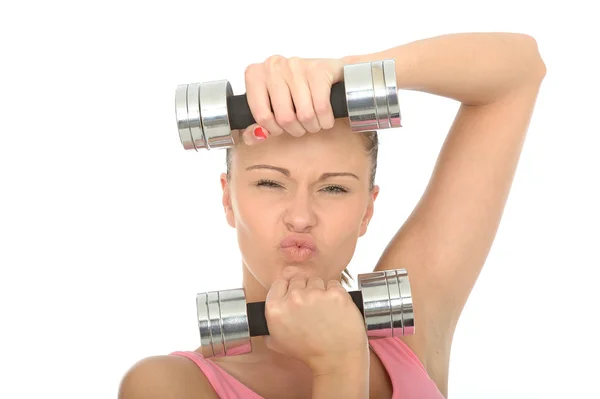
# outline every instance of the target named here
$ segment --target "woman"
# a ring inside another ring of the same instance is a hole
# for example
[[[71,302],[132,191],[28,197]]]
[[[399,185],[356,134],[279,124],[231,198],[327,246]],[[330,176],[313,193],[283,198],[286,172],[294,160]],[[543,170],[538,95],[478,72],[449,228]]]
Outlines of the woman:
[[[146,358],[132,367],[121,382],[120,398],[369,398],[441,398],[447,396],[449,358],[453,334],[462,310],[485,261],[501,218],[545,70],[535,40],[528,35],[504,33],[465,33],[428,38],[372,54],[347,56],[341,59],[306,59],[275,56],[246,68],[247,99],[257,124],[240,133],[244,141],[228,152],[228,171],[221,176],[226,221],[236,229],[242,257],[243,286],[249,302],[266,301],[266,315],[271,336],[252,338],[252,353],[232,357],[203,359],[197,350]],[[395,58],[398,89],[423,91],[461,101],[461,105],[442,149],[430,181],[419,203],[384,251],[373,270],[407,268],[410,277],[417,327],[414,336],[367,341],[362,317],[341,283],[359,237],[366,233],[380,187],[374,184],[377,155],[377,136],[374,132],[351,134],[347,121],[334,119],[329,100],[330,87],[342,79],[344,64]]]

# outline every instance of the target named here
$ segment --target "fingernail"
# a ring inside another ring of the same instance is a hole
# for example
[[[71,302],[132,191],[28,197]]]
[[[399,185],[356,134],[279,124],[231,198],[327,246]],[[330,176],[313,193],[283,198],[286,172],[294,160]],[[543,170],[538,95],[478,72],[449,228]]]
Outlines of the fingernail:
[[[267,135],[265,131],[262,127],[258,126],[253,130],[253,134],[255,138],[259,140],[263,140],[267,138]]]

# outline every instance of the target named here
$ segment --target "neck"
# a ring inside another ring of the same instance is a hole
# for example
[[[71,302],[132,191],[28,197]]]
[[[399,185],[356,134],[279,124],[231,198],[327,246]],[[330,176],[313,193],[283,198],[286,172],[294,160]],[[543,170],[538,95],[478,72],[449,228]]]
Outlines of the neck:
[[[254,276],[242,260],[242,285],[245,292],[246,300],[247,303],[260,302],[266,301],[266,297],[269,290],[263,286]]]

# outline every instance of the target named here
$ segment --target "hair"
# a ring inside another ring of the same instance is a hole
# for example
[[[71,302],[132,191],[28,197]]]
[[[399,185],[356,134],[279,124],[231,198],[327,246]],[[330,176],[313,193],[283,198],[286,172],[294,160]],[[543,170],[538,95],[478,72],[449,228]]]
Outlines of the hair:
[[[360,135],[363,140],[363,143],[368,156],[371,158],[371,166],[369,186],[369,191],[372,191],[374,187],[377,167],[377,163],[379,144],[378,135],[376,131],[365,131],[367,132],[351,133]],[[230,181],[231,175],[231,163],[233,151],[233,148],[226,148],[226,158],[227,180]],[[347,268],[342,272],[342,281],[346,286],[350,286],[350,280],[354,280]]]

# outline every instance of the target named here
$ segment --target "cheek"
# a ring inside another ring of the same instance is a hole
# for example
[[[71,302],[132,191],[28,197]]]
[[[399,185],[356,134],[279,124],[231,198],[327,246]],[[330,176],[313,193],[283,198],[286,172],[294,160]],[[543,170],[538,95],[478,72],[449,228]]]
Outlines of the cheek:
[[[332,248],[354,248],[360,231],[363,218],[365,214],[365,205],[357,201],[353,202],[349,202],[332,208],[328,212],[324,212],[321,216],[322,224],[325,236],[324,238]]]
[[[366,204],[361,200],[357,198],[353,198],[350,200],[344,201],[329,207],[328,211],[326,216],[329,224],[336,224],[338,229],[346,231],[353,231],[358,229],[364,217],[366,209]]]
[[[274,210],[272,206],[268,206],[261,200],[261,196],[252,194],[245,192],[240,192],[234,203],[234,210],[236,223],[236,227],[239,236],[247,239],[256,240],[257,245],[262,240],[268,239],[268,234],[273,231],[272,226],[276,219]]]

